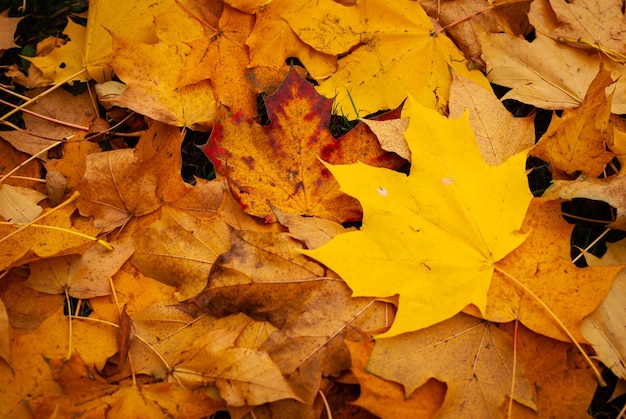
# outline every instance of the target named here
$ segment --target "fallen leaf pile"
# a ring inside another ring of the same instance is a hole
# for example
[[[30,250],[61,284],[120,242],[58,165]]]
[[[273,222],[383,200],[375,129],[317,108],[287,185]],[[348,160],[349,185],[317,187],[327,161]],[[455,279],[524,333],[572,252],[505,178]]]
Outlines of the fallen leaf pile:
[[[108,0],[90,0],[85,26],[69,18],[62,38],[43,38],[34,56],[5,70],[6,88],[20,108],[3,110],[0,151],[0,416],[4,417],[210,417],[225,410],[234,418],[380,418],[585,417],[604,367],[626,380],[625,289],[626,241],[604,244],[611,229],[626,231],[626,122],[626,92],[623,12],[620,2],[489,1],[329,0],[162,0],[119,3]],[[586,217],[566,212],[568,203],[601,201],[612,208],[612,219],[594,220],[606,230],[583,246],[571,245],[576,229],[569,221]],[[187,136],[205,133],[202,149],[217,175],[182,179]],[[19,44],[17,9],[0,13],[0,55]],[[545,192],[532,190],[528,181],[540,159],[553,180]],[[535,113],[556,110],[545,133],[536,134]],[[514,117],[504,104],[508,98],[533,111]],[[88,88],[78,95],[57,88],[66,83]],[[598,240],[607,254],[590,253]],[[20,110],[22,127],[11,122]]]

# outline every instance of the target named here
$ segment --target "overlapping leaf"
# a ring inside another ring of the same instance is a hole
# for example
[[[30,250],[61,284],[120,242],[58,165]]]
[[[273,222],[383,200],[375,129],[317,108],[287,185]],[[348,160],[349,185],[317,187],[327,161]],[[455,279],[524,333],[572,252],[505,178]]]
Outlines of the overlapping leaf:
[[[414,101],[411,105],[411,121],[406,136],[413,156],[410,176],[361,164],[329,167],[346,193],[358,197],[364,207],[363,226],[360,231],[338,235],[329,244],[305,253],[321,261],[339,274],[353,290],[355,296],[389,296],[399,294],[398,314],[392,328],[385,336],[391,336],[427,327],[453,316],[469,304],[475,304],[482,312],[487,304],[486,296],[496,263],[521,244],[526,237],[519,230],[531,198],[524,169],[526,154],[521,152],[497,167],[490,166],[482,159],[466,117],[456,120],[448,120]],[[487,196],[483,192],[486,187],[490,192]]]
[[[265,99],[270,121],[268,126],[261,126],[240,112],[230,116],[225,109],[221,109],[219,118],[209,140],[202,148],[218,170],[228,179],[232,191],[246,212],[270,221],[275,220],[274,215],[266,201],[283,211],[304,215],[313,215],[337,221],[355,220],[360,217],[361,210],[357,202],[339,191],[337,185],[319,159],[335,163],[348,163],[358,159],[374,165],[396,167],[400,165],[402,160],[382,150],[373,136],[353,130],[336,141],[328,130],[332,101],[319,96],[311,84],[304,81],[293,68],[278,91]],[[297,119],[302,122],[294,124]]]

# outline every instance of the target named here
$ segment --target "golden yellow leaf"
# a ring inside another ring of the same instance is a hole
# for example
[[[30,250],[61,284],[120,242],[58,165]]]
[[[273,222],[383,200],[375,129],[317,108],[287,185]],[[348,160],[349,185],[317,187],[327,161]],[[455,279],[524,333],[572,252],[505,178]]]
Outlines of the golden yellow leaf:
[[[12,358],[12,367],[15,374],[4,371],[0,380],[0,391],[3,395],[3,401],[0,405],[0,413],[4,418],[9,411],[16,410],[21,405],[41,396],[47,396],[56,397],[60,396],[59,386],[54,380],[47,360],[61,358],[67,356],[69,335],[67,318],[63,313],[63,308],[58,306],[56,313],[43,322],[36,331],[29,333],[15,333],[12,338],[11,347],[12,354],[21,354]],[[117,350],[115,340],[116,329],[110,326],[74,319],[73,323],[72,336],[72,347],[83,356],[84,362],[96,368],[102,368],[106,359]]]
[[[233,112],[242,111],[249,116],[257,113],[257,104],[256,97],[258,92],[249,80],[249,61],[248,50],[245,43],[254,23],[254,17],[229,6],[225,5],[219,21],[217,31],[198,39],[187,42],[191,49],[181,72],[179,86],[182,87],[208,79],[211,80],[216,102],[226,106]]]
[[[513,340],[492,323],[463,314],[459,315],[426,329],[390,338],[377,341],[366,368],[368,372],[403,384],[407,397],[431,378],[447,383],[447,390],[443,404],[437,413],[438,417],[500,417],[500,412],[505,411],[509,396],[519,403],[532,409],[536,409],[536,402],[533,397],[530,383],[524,375],[524,368],[514,354]],[[515,382],[515,393],[510,395],[511,381]],[[514,371],[514,363],[518,363]]]
[[[127,240],[112,242],[113,252],[95,243],[80,255],[71,255],[49,258],[30,263],[30,277],[24,284],[41,292],[53,294],[62,294],[66,291],[68,295],[76,298],[85,299],[108,294],[112,292],[109,280],[115,274],[131,255],[134,250],[132,240]]]
[[[570,240],[574,227],[563,219],[560,209],[561,201],[552,201],[541,198],[534,198],[529,207],[522,229],[529,234],[526,240],[497,264],[487,297],[487,307],[480,313],[488,320],[499,322],[508,322],[517,318],[527,327],[537,333],[564,341],[571,340],[536,298],[549,307],[577,341],[585,342],[579,330],[582,319],[593,311],[605,297],[620,267],[592,267],[580,268],[572,263]],[[470,314],[477,315],[477,310],[467,310]],[[535,298],[528,291],[535,294]]]
[[[255,13],[255,22],[254,27],[246,42],[250,50],[250,65],[254,67],[268,67],[278,70],[284,67],[286,58],[297,57],[315,80],[323,80],[337,70],[337,57],[332,54],[326,54],[316,50],[301,40],[294,32],[286,21],[279,16],[287,9],[298,8],[301,3],[307,4],[309,1],[300,2],[289,0],[273,0],[269,2],[265,0],[252,5],[247,5],[240,1],[229,1],[231,5],[249,13]]]
[[[130,2],[111,2],[107,0],[90,0],[87,21],[87,35],[84,59],[90,76],[100,83],[111,80],[113,72],[110,63],[112,52],[112,32],[133,41],[148,44],[152,44],[158,41],[155,30],[155,16],[168,12],[172,14],[184,13],[174,0],[141,0]],[[190,28],[198,28],[198,22],[186,19],[185,24],[179,24],[180,31],[187,31],[188,40],[198,36],[196,31]],[[187,8],[194,9],[192,1],[178,0]],[[172,26],[177,24],[176,19],[172,19]]]
[[[484,311],[487,301],[486,295],[496,263],[521,244],[526,236],[519,231],[532,196],[528,188],[525,172],[526,153],[517,154],[499,166],[490,166],[482,159],[466,116],[457,120],[449,120],[412,100],[410,124],[406,136],[413,158],[410,176],[361,164],[329,167],[346,193],[358,197],[364,208],[363,226],[360,231],[338,235],[324,247],[303,252],[320,261],[338,273],[354,291],[354,296],[376,296],[385,297],[399,294],[398,312],[392,328],[384,336],[388,337],[427,327],[453,316],[471,302]]]
[[[110,64],[119,78],[129,87],[119,95],[108,96],[100,100],[109,104],[129,108],[159,121],[176,126],[186,126],[196,129],[207,130],[211,128],[215,111],[215,102],[211,83],[207,80],[181,87],[179,83],[185,62],[192,48],[186,43],[192,39],[181,39],[180,26],[203,35],[204,30],[202,25],[179,8],[175,8],[164,15],[160,15],[155,18],[157,42],[150,44],[136,41],[124,35],[112,33],[114,53]]]
[[[433,34],[433,25],[419,3],[402,0],[357,2],[355,6],[347,7],[330,0],[318,1],[313,9],[308,3],[299,8],[286,10],[281,14],[302,40],[319,51],[333,55],[349,53],[338,62],[338,71],[321,83],[318,91],[326,97],[336,97],[336,105],[346,117],[364,116],[381,110],[394,109],[410,94],[422,105],[444,112],[447,107],[452,71],[470,79],[489,89],[487,80],[480,71],[468,71],[466,60],[450,39],[441,33]]]
[[[560,118],[554,116],[547,131],[531,152],[532,155],[550,163],[553,179],[570,179],[581,172],[593,178],[597,177],[604,171],[606,166],[615,156],[613,152],[607,150],[607,144],[613,143],[613,127],[610,123],[611,106],[612,94],[605,94],[606,88],[614,83],[610,76],[610,72],[601,66],[597,75],[591,83],[580,107],[575,110],[565,110]]]
[[[0,244],[0,269],[5,269],[12,266],[18,266],[44,258],[79,253],[83,251],[93,243],[93,237],[99,232],[91,225],[85,225],[84,220],[72,220],[71,215],[77,209],[73,204],[45,216],[38,224],[24,228],[14,225],[0,225],[0,236],[3,240]],[[8,234],[12,234],[10,238],[4,239]],[[92,237],[84,237],[85,234]],[[15,233],[18,228],[22,229]]]
[[[68,42],[45,55],[31,58],[23,57],[36,66],[43,72],[43,76],[48,79],[54,84],[65,82],[73,75],[85,68],[83,60],[86,38],[86,28],[68,19],[68,23],[63,33],[69,37]],[[91,78],[86,71],[77,75],[69,81],[87,81]]]

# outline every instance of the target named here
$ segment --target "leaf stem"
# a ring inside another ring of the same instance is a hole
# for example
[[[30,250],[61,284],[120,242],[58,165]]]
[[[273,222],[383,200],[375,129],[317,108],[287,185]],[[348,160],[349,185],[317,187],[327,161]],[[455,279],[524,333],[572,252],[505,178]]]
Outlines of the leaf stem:
[[[79,125],[63,121],[50,117],[48,117],[30,110],[26,109],[22,109],[23,112],[46,121],[60,125],[88,132],[89,128]],[[0,99],[0,104],[14,108],[18,106],[11,103]]]
[[[606,387],[607,384],[602,377],[600,372],[566,326],[561,321],[553,311],[530,289],[520,281],[496,265],[494,265],[494,269],[512,281],[534,299],[553,319],[576,347],[592,370],[598,382],[601,387]]]
[[[24,108],[37,101],[48,94],[57,89],[67,82],[74,80],[78,76],[83,73],[88,69],[84,68],[71,75],[64,80],[52,86],[52,87],[31,99],[16,107],[12,110],[0,117],[0,122],[5,120],[14,114],[20,111]]]

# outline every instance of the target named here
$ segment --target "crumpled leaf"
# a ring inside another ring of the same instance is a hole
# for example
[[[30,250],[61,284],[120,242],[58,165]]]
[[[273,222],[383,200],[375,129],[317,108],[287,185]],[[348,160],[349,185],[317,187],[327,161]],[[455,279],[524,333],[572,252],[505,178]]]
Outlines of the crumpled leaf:
[[[355,6],[347,7],[331,0],[322,0],[312,7],[307,3],[298,8],[288,9],[281,14],[301,39],[318,51],[335,55],[349,53],[338,62],[338,71],[320,84],[318,91],[326,97],[336,97],[336,107],[349,118],[367,115],[381,110],[394,109],[410,94],[423,105],[443,112],[447,108],[451,75],[451,70],[489,89],[489,84],[481,72],[468,70],[466,60],[450,39],[440,32],[432,37],[433,25],[419,3],[402,0],[387,1],[377,0],[357,2]]]
[[[626,31],[625,27],[626,19],[624,15],[623,3],[619,0],[592,0],[581,2],[569,2],[551,1],[550,5],[559,24],[550,34],[558,40],[574,47],[595,49],[603,53],[608,57],[622,63],[626,62]]]
[[[51,84],[55,84],[65,82],[73,75],[75,75],[69,82],[78,81],[83,82],[91,79],[86,70],[83,73],[76,75],[82,69],[86,69],[83,63],[83,56],[85,48],[86,36],[86,31],[85,27],[73,22],[69,17],[64,33],[70,38],[65,44],[40,57],[23,57],[42,71],[45,78],[50,80]]]
[[[106,232],[125,225],[134,217],[141,217],[156,211],[162,204],[156,193],[158,178],[154,171],[159,169],[154,167],[146,171],[146,162],[139,159],[134,149],[123,149],[91,154],[86,157],[87,165],[83,178],[78,188],[81,193],[77,205],[81,215],[94,218],[94,224]]]
[[[49,258],[30,263],[30,276],[25,285],[42,292],[53,294],[61,294],[66,291],[71,297],[86,299],[111,293],[110,279],[120,268],[133,253],[134,248],[131,240],[112,242],[115,250],[111,251],[99,245],[92,245],[81,255],[71,255]]]
[[[276,220],[267,201],[280,210],[297,214],[317,216],[341,222],[360,218],[361,208],[355,200],[339,192],[338,187],[319,159],[335,163],[359,160],[380,166],[398,167],[403,160],[382,150],[372,134],[353,130],[335,141],[328,130],[332,101],[317,94],[312,85],[304,80],[292,69],[280,88],[265,100],[271,124],[262,126],[240,113],[230,115],[221,108],[215,128],[203,149],[218,171],[228,179],[232,192],[248,214],[264,218],[268,222]]]
[[[554,180],[542,196],[546,198],[557,199],[555,198],[567,199],[582,198],[603,201],[615,208],[617,212],[615,220],[607,226],[609,227],[621,230],[626,230],[626,176],[622,175],[613,176],[601,179],[594,179],[582,174],[575,181],[559,180]]]
[[[278,366],[299,398],[309,404],[315,399],[323,375],[336,375],[350,366],[343,340],[345,335],[354,327],[369,331],[380,331],[389,325],[385,321],[393,316],[386,312],[385,304],[369,298],[352,299],[344,283],[317,263],[311,261],[299,253],[303,245],[286,233],[265,233],[245,231],[234,234],[231,250],[219,257],[209,277],[207,289],[191,300],[211,314],[220,317],[234,313],[242,312],[256,319],[270,322],[281,329],[271,334],[260,349],[267,351]]]
[[[604,90],[614,82],[611,78],[610,72],[601,66],[597,76],[591,83],[580,107],[575,110],[565,110],[560,118],[555,116],[551,121],[547,130],[530,154],[549,163],[553,174],[553,179],[566,179],[581,172],[593,178],[598,177],[604,170],[606,166],[616,155],[612,152],[607,150],[607,144],[613,143],[613,127],[610,123],[611,105],[612,94],[607,95]]]
[[[178,289],[177,298],[183,300],[198,294],[205,287],[208,275],[215,261],[220,254],[228,250],[230,246],[231,228],[219,217],[204,218],[196,217],[170,207],[162,207],[159,219],[151,224],[141,236],[136,238],[136,250],[130,261],[145,275],[151,277]]]
[[[460,77],[454,74],[450,89],[450,102],[449,106],[451,118],[458,118],[469,108],[469,122],[483,157],[487,163],[495,166],[500,164],[510,157],[534,145],[535,141],[534,117],[515,118],[491,92],[478,85],[470,80]]]
[[[198,339],[188,348],[181,352],[177,360],[173,365],[173,373],[178,379],[195,388],[208,384],[215,384],[220,391],[221,397],[231,406],[257,405],[287,398],[298,399],[292,390],[266,352],[244,347],[232,346],[247,325],[239,326],[212,330],[202,337]]]
[[[498,417],[508,402],[508,397],[532,409],[536,408],[529,381],[525,378],[523,367],[515,356],[512,339],[493,324],[464,314],[459,315],[426,329],[390,338],[377,341],[366,368],[370,372],[389,380],[397,381],[403,385],[407,396],[412,394],[414,390],[432,378],[446,383],[447,389],[443,404],[437,413],[437,417]],[[515,394],[510,394],[511,380],[515,381]],[[513,363],[517,363],[514,376],[512,376]]]
[[[62,396],[46,396],[32,400],[34,413],[40,417],[48,417],[55,414],[65,417],[84,415],[91,417],[104,417],[163,418],[178,415],[186,417],[202,417],[216,412],[222,407],[221,403],[212,399],[202,392],[174,390],[171,383],[160,383],[145,385],[122,386],[108,383],[91,367],[86,365],[78,353],[74,352],[69,360],[61,359],[50,360],[50,367],[55,380],[59,383],[62,390]]]
[[[2,183],[0,186],[0,216],[7,221],[18,223],[28,223],[38,217],[44,209],[37,204],[48,196],[34,190]]]
[[[437,2],[430,0],[420,0],[420,3],[428,15],[440,26],[445,28],[446,33],[464,54],[464,56],[482,68],[485,65],[481,58],[481,45],[478,36],[478,30],[494,33],[504,32],[516,36],[524,36],[529,29],[527,14],[529,1],[508,0],[495,2],[487,0],[445,0]]]
[[[409,176],[388,170],[358,164],[329,167],[346,193],[358,197],[364,207],[363,225],[360,231],[338,235],[325,246],[303,253],[320,261],[338,273],[354,291],[354,296],[391,296],[399,293],[399,307],[393,327],[383,336],[388,337],[430,326],[453,316],[471,302],[484,311],[487,302],[486,296],[496,263],[521,244],[526,237],[519,230],[531,198],[524,169],[527,154],[521,152],[498,167],[490,166],[482,159],[466,116],[457,120],[449,120],[412,100],[410,124],[406,136],[413,158]]]

